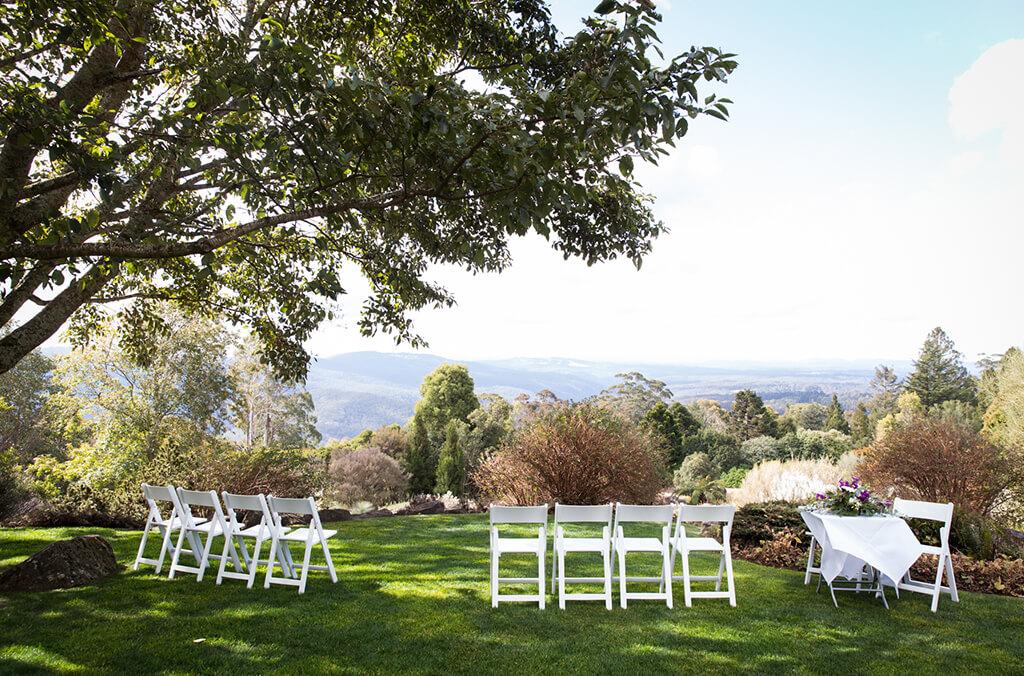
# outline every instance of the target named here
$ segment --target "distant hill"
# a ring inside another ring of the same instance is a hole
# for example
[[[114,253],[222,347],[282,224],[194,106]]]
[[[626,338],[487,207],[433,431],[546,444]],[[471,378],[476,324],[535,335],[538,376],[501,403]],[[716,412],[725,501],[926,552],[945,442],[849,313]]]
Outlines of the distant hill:
[[[350,437],[365,429],[392,423],[403,424],[411,417],[423,378],[443,362],[465,364],[474,379],[478,393],[493,392],[509,398],[548,389],[563,399],[581,399],[595,394],[615,382],[615,373],[634,370],[666,382],[678,400],[713,399],[728,405],[738,389],[752,388],[779,411],[794,402],[828,402],[834,392],[847,408],[868,395],[868,387],[876,361],[822,361],[785,364],[755,363],[727,363],[687,365],[599,362],[559,358],[526,358],[474,361],[450,359],[434,355],[414,353],[351,352],[319,359],[312,364],[306,386],[315,400],[319,428],[325,439]],[[907,372],[911,363],[888,361],[900,374]]]

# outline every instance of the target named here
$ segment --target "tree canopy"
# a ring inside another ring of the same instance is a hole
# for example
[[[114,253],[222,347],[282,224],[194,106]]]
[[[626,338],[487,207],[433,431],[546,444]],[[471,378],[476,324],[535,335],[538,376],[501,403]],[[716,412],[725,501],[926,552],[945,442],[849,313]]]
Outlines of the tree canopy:
[[[160,302],[248,327],[259,342],[260,356],[285,380],[305,376],[309,358],[302,345],[317,326],[338,313],[342,269],[352,267],[370,283],[357,325],[363,334],[389,333],[400,341],[423,344],[410,325],[409,311],[452,304],[450,293],[424,277],[431,263],[454,264],[478,273],[509,266],[508,239],[535,231],[563,254],[593,263],[624,256],[638,266],[663,228],[631,174],[635,159],[654,161],[687,132],[690,120],[705,115],[726,120],[730,101],[698,88],[724,81],[735,68],[734,56],[707,46],[660,58],[654,4],[605,0],[573,36],[558,33],[544,0],[397,0],[187,0],[168,4],[148,0],[42,1],[0,7],[0,294],[0,372],[6,371],[71,320],[72,342],[87,343],[106,312],[119,317],[126,352],[141,363],[151,356],[153,336],[169,330],[155,307]]]
[[[973,404],[977,399],[977,387],[975,379],[969,374],[952,340],[941,327],[936,327],[929,334],[922,347],[913,372],[907,378],[906,389],[918,395],[923,406],[927,408],[948,401],[960,401]]]

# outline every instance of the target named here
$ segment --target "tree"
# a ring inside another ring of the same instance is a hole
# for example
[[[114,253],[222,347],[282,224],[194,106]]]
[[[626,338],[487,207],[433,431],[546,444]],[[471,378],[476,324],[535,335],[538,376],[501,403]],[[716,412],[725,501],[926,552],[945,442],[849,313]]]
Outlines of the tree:
[[[829,414],[828,408],[819,403],[813,402],[811,403],[796,403],[788,405],[782,417],[782,422],[791,422],[793,433],[798,429],[820,430],[825,429]]]
[[[638,422],[657,404],[663,404],[674,396],[671,391],[663,381],[649,378],[638,372],[633,371],[615,374],[620,381],[602,391],[598,398],[604,405],[614,408],[633,421]]]
[[[902,390],[902,386],[894,370],[886,365],[880,365],[875,368],[874,376],[869,386],[874,395],[868,405],[876,421],[895,411],[896,401]]]
[[[850,426],[846,419],[845,414],[836,394],[833,394],[831,403],[828,409],[828,413],[824,430],[836,430],[844,434],[850,434],[851,430]]]
[[[478,464],[502,444],[511,430],[512,407],[510,403],[498,394],[480,394],[480,406],[468,415],[469,430],[462,440],[466,456],[466,465],[474,470]]]
[[[727,120],[730,101],[696,87],[725,81],[737,66],[732,55],[705,46],[654,63],[647,54],[658,44],[654,3],[606,2],[571,36],[560,35],[543,0],[378,2],[358,4],[285,0],[160,3],[149,0],[102,0],[72,4],[47,0],[6,6],[3,17],[3,67],[0,71],[0,326],[12,329],[0,341],[0,373],[8,370],[70,320],[78,344],[95,334],[102,306],[119,317],[129,354],[144,360],[154,335],[167,332],[154,303],[171,302],[188,314],[216,317],[249,327],[260,343],[260,354],[285,381],[305,375],[309,357],[302,345],[321,322],[334,316],[344,291],[338,272],[350,266],[369,280],[370,293],[357,324],[364,335],[385,332],[419,347],[408,313],[454,302],[445,290],[423,278],[431,264],[454,264],[475,272],[503,270],[511,263],[509,239],[532,231],[549,238],[555,250],[591,264],[623,256],[638,266],[663,228],[632,176],[634,157],[652,162],[687,133],[689,120],[704,115]],[[15,329],[13,318],[31,300],[43,306]],[[465,86],[468,77],[482,79],[487,88]]]
[[[44,451],[43,447],[47,445],[47,433],[44,415],[46,403],[51,392],[50,374],[53,368],[53,361],[38,351],[34,351],[11,370],[0,375],[0,454],[14,448],[16,459],[29,460]]]
[[[446,438],[440,454],[437,469],[437,480],[435,492],[439,494],[449,493],[459,497],[463,496],[466,476],[464,455],[457,421],[451,421],[446,428]]]
[[[708,429],[720,432],[728,432],[730,428],[729,412],[717,401],[713,400],[695,400],[687,406],[696,421],[698,422],[701,429]]]
[[[663,440],[668,451],[668,462],[670,467],[676,466],[683,458],[683,434],[669,407],[663,402],[658,402],[644,415],[643,424]]]
[[[777,415],[767,409],[763,401],[753,390],[746,389],[736,392],[733,407],[729,415],[730,427],[733,433],[742,441],[759,436],[777,436]]]
[[[866,406],[863,402],[858,402],[851,416],[850,423],[850,432],[855,446],[862,447],[870,443],[874,437],[874,427],[871,422],[870,415]]]
[[[400,426],[396,424],[384,426],[379,428],[373,432],[368,443],[369,447],[377,449],[389,457],[400,460],[405,457],[408,451],[408,440],[405,433]]]
[[[939,326],[931,331],[923,345],[913,371],[907,379],[906,389],[917,394],[926,409],[946,401],[954,400],[972,404],[977,401],[977,386],[975,380],[968,372],[953,342]]]
[[[409,477],[409,493],[413,495],[430,493],[433,489],[435,484],[435,464],[426,426],[422,419],[413,417],[413,431],[404,465]]]
[[[315,408],[311,395],[301,387],[289,385],[279,380],[271,369],[259,360],[256,343],[250,339],[243,342],[229,368],[231,383],[231,395],[229,407],[233,424],[243,433],[245,447],[259,447],[300,448],[317,446],[323,438],[316,428]]]
[[[414,417],[423,421],[433,448],[437,449],[445,441],[448,424],[452,421],[468,422],[469,416],[479,405],[479,401],[474,392],[474,382],[465,366],[453,364],[442,364],[425,377],[420,389],[421,399],[415,404]]]

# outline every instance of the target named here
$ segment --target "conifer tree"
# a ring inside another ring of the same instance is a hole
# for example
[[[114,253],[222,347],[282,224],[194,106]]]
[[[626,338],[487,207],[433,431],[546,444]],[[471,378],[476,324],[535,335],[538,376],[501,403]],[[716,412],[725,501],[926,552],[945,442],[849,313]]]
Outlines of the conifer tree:
[[[833,394],[831,403],[829,407],[825,427],[826,430],[837,430],[847,435],[851,432],[850,426],[846,420],[843,409],[838,399],[837,395]]]
[[[437,470],[437,483],[434,491],[439,494],[450,493],[459,497],[463,496],[465,480],[465,467],[464,456],[457,423],[453,421],[447,425],[445,442],[440,454]]]
[[[409,475],[409,491],[411,495],[430,493],[434,487],[435,481],[435,468],[426,425],[421,417],[414,417],[412,438],[407,450],[405,461],[405,468]]]
[[[977,399],[977,387],[975,379],[969,374],[952,340],[939,326],[931,331],[923,345],[913,371],[906,381],[906,389],[917,394],[926,409],[946,401],[960,401],[973,405]]]
[[[760,436],[776,436],[778,431],[777,416],[766,407],[761,397],[752,390],[747,389],[736,392],[732,410],[730,414],[730,429],[741,440],[745,440]]]
[[[851,416],[850,427],[854,443],[856,447],[862,447],[868,445],[873,441],[874,433],[874,428],[866,405],[859,401]]]

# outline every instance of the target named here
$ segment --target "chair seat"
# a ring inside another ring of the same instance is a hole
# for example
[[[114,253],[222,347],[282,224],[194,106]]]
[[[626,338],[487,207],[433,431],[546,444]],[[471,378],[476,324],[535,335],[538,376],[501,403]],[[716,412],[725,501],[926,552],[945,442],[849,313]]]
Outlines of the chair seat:
[[[660,539],[651,537],[625,537],[617,539],[616,548],[625,551],[642,551],[659,552],[663,550],[663,544]]]
[[[687,537],[681,539],[680,548],[690,551],[723,551],[723,545],[713,538],[707,537]]]
[[[181,518],[176,517],[172,519],[163,518],[157,523],[164,527],[170,527],[170,529],[175,530],[180,528],[182,524]],[[198,524],[205,523],[207,519],[194,519],[194,522]]]
[[[935,555],[937,556],[943,554],[943,550],[940,546],[922,545],[922,553],[925,554]]]
[[[608,542],[601,538],[594,538],[570,537],[561,539],[558,544],[564,551],[571,552],[602,552],[608,549]]]
[[[499,537],[496,541],[496,545],[498,553],[539,553],[543,544],[536,538],[503,538]]]
[[[191,530],[207,533],[213,532],[216,534],[223,532],[218,522],[214,521],[204,521],[202,522],[195,522],[195,527]]]
[[[272,537],[271,529],[266,525],[257,524],[243,529],[237,529],[234,534],[246,537],[256,538],[262,536],[262,538],[267,539]],[[288,527],[282,530],[287,531]]]
[[[310,530],[309,528],[303,527],[284,534],[281,538],[282,540],[295,541],[306,541],[309,536]],[[323,529],[324,538],[329,538],[333,536],[337,533],[337,530]]]

